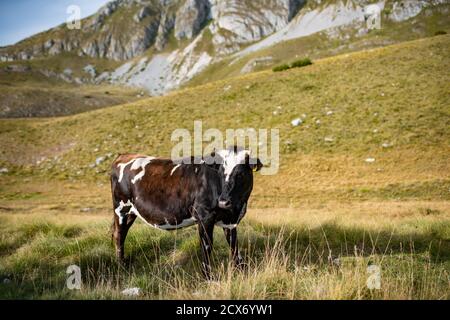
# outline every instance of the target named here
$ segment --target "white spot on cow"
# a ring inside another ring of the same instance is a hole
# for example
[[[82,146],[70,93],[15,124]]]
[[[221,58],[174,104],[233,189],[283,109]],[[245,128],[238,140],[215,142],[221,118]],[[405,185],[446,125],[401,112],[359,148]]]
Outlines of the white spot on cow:
[[[238,224],[224,224],[223,221],[220,221],[216,222],[216,224],[218,227],[229,229],[231,230],[236,228]]]
[[[126,163],[120,163],[116,166],[118,166],[120,170],[120,173],[118,181],[120,183],[123,178],[124,172],[124,168],[128,165],[134,162],[136,160],[134,159]]]
[[[175,166],[172,170],[170,174],[171,177],[173,174],[177,169],[178,168],[182,165],[180,164],[179,164]]]
[[[193,217],[190,218],[186,219],[185,219],[179,224],[173,224],[175,225],[170,224],[166,219],[166,223],[162,225],[154,225],[154,227],[155,227],[162,230],[173,230],[182,228],[194,225],[195,224],[197,220]]]
[[[245,163],[245,159],[247,155],[250,155],[250,152],[247,150],[241,149],[243,150],[238,150],[236,154],[233,149],[229,149],[225,150],[221,150],[218,152],[219,156],[223,158],[223,163],[225,178],[226,181],[228,181],[231,174],[236,166],[240,164],[244,164]]]
[[[129,200],[126,203],[121,200],[118,207],[114,210],[116,214],[119,218],[119,224],[121,225],[123,222],[124,217],[126,217],[126,215],[131,214],[139,215],[139,213],[136,208],[135,208],[133,203]],[[130,207],[129,211],[125,213],[122,213],[123,208],[128,206]]]
[[[145,168],[151,161],[155,159],[154,157],[147,157],[143,158],[137,158],[133,163],[131,167],[131,170],[136,170],[141,169],[141,171],[130,181],[134,184],[141,179],[145,174]]]

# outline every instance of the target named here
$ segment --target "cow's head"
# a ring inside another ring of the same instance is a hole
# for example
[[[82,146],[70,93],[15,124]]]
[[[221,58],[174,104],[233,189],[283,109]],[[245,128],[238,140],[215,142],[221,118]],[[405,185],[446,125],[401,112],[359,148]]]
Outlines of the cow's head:
[[[220,169],[223,173],[222,178],[222,192],[219,198],[218,204],[221,209],[234,210],[240,211],[247,201],[253,188],[253,172],[259,171],[263,165],[259,159],[250,157],[250,151],[234,147],[229,149],[223,150],[216,152],[215,158],[220,162]]]

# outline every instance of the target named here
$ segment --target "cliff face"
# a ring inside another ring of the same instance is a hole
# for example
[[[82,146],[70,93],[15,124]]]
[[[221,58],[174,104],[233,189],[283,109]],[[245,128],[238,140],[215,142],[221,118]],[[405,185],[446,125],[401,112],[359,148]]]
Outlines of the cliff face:
[[[283,0],[265,1],[263,7],[256,1],[226,0],[212,0],[211,15],[212,20],[209,29],[213,36],[212,40],[218,55],[224,55],[238,51],[242,46],[259,40],[285,27],[303,5],[306,2],[302,0]]]
[[[121,62],[122,66],[112,72],[104,72],[86,79],[92,83],[104,82],[119,83],[146,88],[152,94],[161,94],[177,87],[191,78],[212,63],[232,55],[237,59],[248,54],[280,42],[347,25],[358,23],[358,28],[363,28],[365,15],[364,8],[370,4],[376,3],[390,20],[396,22],[414,17],[427,7],[450,2],[449,0],[433,0],[427,1],[417,0],[401,1],[381,0],[377,2],[369,0],[338,0],[334,1],[314,0],[266,0],[262,1],[246,0],[115,0],[102,7],[97,13],[81,21],[81,30],[69,30],[65,24],[22,41],[13,46],[0,48],[0,61],[28,60],[39,58],[47,59],[63,53],[74,56],[107,59]]]
[[[118,60],[127,60],[143,54],[148,49],[152,47],[157,51],[163,51],[172,34],[177,42],[191,40],[197,35],[211,22],[208,28],[213,35],[213,41],[218,53],[223,54],[238,50],[240,45],[256,41],[269,34],[285,26],[295,14],[302,4],[303,0],[266,0],[262,7],[256,1],[228,0],[115,0],[102,7],[96,14],[83,20],[81,30],[69,30],[63,25],[44,33],[37,35],[19,43],[2,56],[8,59],[29,59],[47,55],[56,55],[66,52],[72,52],[81,56],[85,55],[91,57]]]

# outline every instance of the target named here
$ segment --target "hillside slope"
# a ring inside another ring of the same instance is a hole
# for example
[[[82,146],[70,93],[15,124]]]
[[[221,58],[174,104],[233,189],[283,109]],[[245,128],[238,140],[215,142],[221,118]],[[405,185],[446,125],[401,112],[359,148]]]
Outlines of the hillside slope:
[[[193,120],[203,120],[203,128],[279,128],[281,137],[281,170],[276,176],[258,176],[254,199],[259,205],[299,204],[310,196],[333,198],[369,196],[395,198],[408,197],[448,199],[449,175],[448,151],[450,115],[448,82],[450,36],[444,35],[378,49],[319,60],[313,65],[305,68],[278,73],[267,71],[175,92],[167,96],[147,99],[139,102],[63,118],[39,120],[0,120],[0,166],[9,170],[6,176],[21,177],[28,175],[74,180],[107,181],[109,158],[120,152],[141,152],[154,155],[169,156],[173,145],[170,141],[172,131],[177,128],[193,129]],[[291,120],[303,116],[303,125],[292,127]],[[368,158],[375,158],[375,163],[364,162]]]
[[[31,77],[27,75],[23,77],[19,74],[7,74],[8,80],[4,80],[0,71],[0,118],[48,117],[69,115],[125,103],[135,101],[143,97],[143,93],[141,90],[110,85],[67,84],[67,83],[55,81],[48,81],[41,75],[35,75]]]

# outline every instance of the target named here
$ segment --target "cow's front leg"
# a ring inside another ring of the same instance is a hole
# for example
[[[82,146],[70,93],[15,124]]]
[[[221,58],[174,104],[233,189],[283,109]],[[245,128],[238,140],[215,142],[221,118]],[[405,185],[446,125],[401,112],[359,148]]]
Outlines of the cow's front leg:
[[[198,225],[199,227],[200,244],[202,252],[202,259],[203,257],[202,266],[202,271],[205,277],[209,280],[211,279],[211,255],[213,243],[213,239],[214,221],[200,221]]]
[[[113,237],[115,246],[116,256],[117,262],[122,263],[124,260],[124,250],[123,229],[123,225],[120,221],[120,218],[116,215],[114,216]]]
[[[242,267],[243,265],[243,260],[239,252],[238,246],[237,229],[237,228],[230,229],[228,228],[223,228],[225,235],[227,241],[230,247],[231,251],[232,258],[235,266],[238,267]]]

